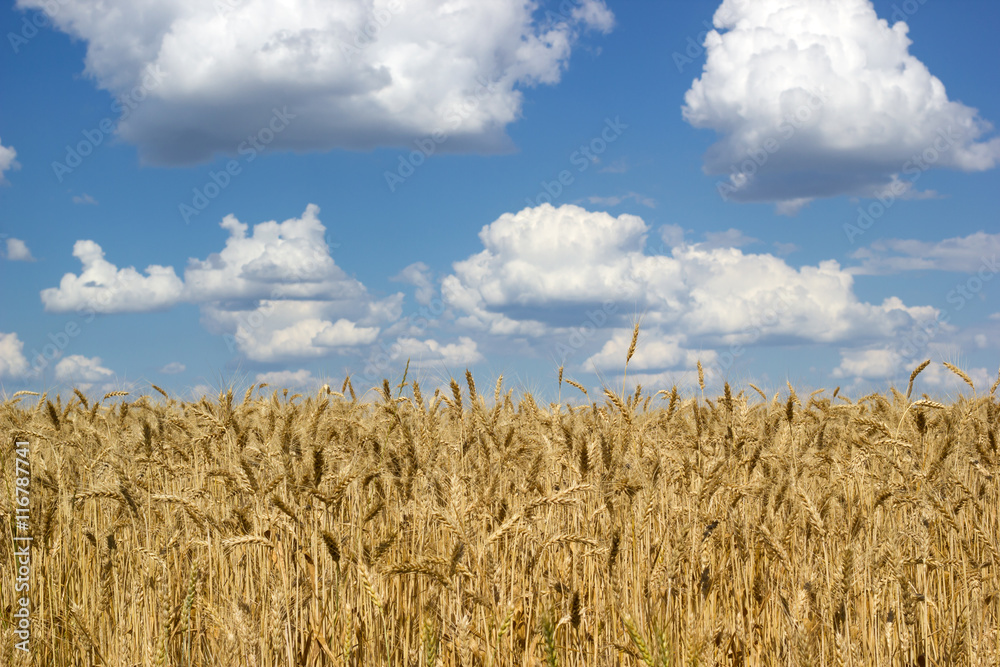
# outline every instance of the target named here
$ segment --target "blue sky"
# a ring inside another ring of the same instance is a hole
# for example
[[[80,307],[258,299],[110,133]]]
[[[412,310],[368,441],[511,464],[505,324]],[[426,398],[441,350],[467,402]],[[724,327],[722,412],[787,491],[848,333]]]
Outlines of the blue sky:
[[[902,383],[922,359],[959,364],[986,392],[997,375],[1000,321],[994,277],[1000,242],[997,212],[1000,99],[992,74],[1000,49],[994,34],[1000,8],[993,2],[784,0],[640,3],[588,0],[528,4],[499,0],[455,4],[428,0],[312,3],[196,2],[124,2],[100,15],[84,0],[28,0],[1,9],[3,103],[0,107],[0,269],[4,285],[0,340],[2,391],[67,389],[147,391],[151,382],[187,398],[232,382],[264,381],[307,391],[351,373],[358,389],[398,379],[405,365],[431,387],[470,368],[486,384],[503,372],[507,383],[554,397],[557,368],[589,387],[620,386],[633,321],[640,316],[643,331],[626,379],[650,388],[695,387],[697,360],[708,370],[708,382],[868,391]],[[922,375],[918,390],[937,395],[958,391],[962,383],[937,362]]]

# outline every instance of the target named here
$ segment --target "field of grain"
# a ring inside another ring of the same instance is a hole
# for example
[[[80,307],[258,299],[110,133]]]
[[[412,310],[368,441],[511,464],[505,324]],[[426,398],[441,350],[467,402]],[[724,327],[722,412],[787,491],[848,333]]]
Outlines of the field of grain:
[[[849,399],[834,391],[798,396],[791,387],[771,397],[752,386],[718,395],[611,391],[595,397],[560,372],[559,389],[589,403],[538,405],[530,394],[516,396],[501,383],[478,390],[471,375],[428,397],[416,382],[396,380],[359,397],[350,382],[306,397],[262,386],[197,402],[181,402],[154,386],[149,396],[18,396],[0,406],[0,426],[9,444],[2,449],[0,511],[10,530],[0,545],[0,663],[50,665],[241,665],[1000,665],[1000,407],[991,388],[972,388],[948,405],[917,397],[920,381],[916,370],[907,390]],[[31,441],[32,635],[30,658],[13,648],[13,441]]]

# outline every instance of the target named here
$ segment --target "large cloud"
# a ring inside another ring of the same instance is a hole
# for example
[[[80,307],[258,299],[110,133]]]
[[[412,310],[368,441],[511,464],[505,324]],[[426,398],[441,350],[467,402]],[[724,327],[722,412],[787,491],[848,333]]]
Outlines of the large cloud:
[[[507,144],[504,127],[518,118],[522,104],[521,87],[558,82],[580,32],[590,29],[610,31],[614,18],[601,0],[567,0],[560,14],[535,15],[536,3],[522,0],[361,0],[267,2],[263,0],[207,2],[200,0],[61,0],[52,18],[55,26],[87,43],[86,70],[104,90],[135,100],[119,127],[120,136],[138,145],[142,158],[153,163],[188,163],[207,159],[216,153],[235,153],[240,144],[266,126],[276,105],[294,117],[271,145],[282,150],[366,149],[382,145],[402,144],[440,130],[449,135],[445,150],[495,150]],[[47,0],[19,0],[18,7],[40,9],[53,4]]]
[[[684,118],[695,127],[714,129],[723,136],[705,155],[705,172],[728,177],[720,182],[720,194],[738,201],[772,201],[781,203],[778,209],[789,213],[813,198],[846,194],[870,197],[896,183],[896,196],[906,196],[912,182],[898,179],[899,174],[914,178],[932,165],[976,172],[994,167],[1000,157],[1000,138],[981,140],[992,128],[974,109],[948,99],[944,85],[909,51],[908,25],[900,21],[891,26],[877,16],[870,0],[725,0],[714,15],[715,29],[706,36],[707,59],[702,75],[685,95]]]
[[[893,296],[876,305],[858,300],[853,290],[853,277],[832,260],[795,268],[771,254],[745,254],[738,249],[714,247],[712,243],[674,246],[669,256],[645,254],[648,226],[637,216],[590,212],[571,204],[555,208],[547,204],[502,216],[479,233],[485,250],[454,265],[454,273],[442,281],[445,302],[458,313],[457,323],[472,330],[500,336],[521,336],[534,340],[537,348],[589,353],[583,368],[621,368],[631,337],[630,315],[641,314],[648,344],[632,361],[639,370],[655,371],[670,368],[690,368],[699,358],[708,365],[717,359],[712,349],[755,344],[836,343],[849,349],[885,340],[935,318],[939,311],[931,307],[907,306]]]

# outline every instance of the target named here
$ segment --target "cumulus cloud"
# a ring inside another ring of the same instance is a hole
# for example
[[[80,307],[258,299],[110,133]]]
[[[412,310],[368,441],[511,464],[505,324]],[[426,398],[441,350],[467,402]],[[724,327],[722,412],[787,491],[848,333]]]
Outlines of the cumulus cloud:
[[[319,207],[309,204],[301,217],[255,224],[252,229],[229,214],[219,225],[229,233],[223,249],[203,259],[190,258],[182,281],[171,267],[149,266],[144,277],[133,268],[120,269],[106,260],[100,246],[92,241],[78,241],[73,250],[84,266],[80,275],[65,274],[58,288],[43,289],[41,296],[47,311],[92,310],[99,313],[142,312],[166,308],[182,302],[197,304],[201,310],[202,322],[211,333],[224,336],[231,352],[242,352],[255,361],[316,357],[374,342],[382,326],[401,317],[402,293],[377,298],[335,264],[324,239],[325,227],[318,218]]]
[[[348,277],[334,262],[324,237],[326,229],[318,217],[319,207],[310,203],[300,218],[292,218],[281,222],[271,221],[255,224],[248,235],[249,226],[228,214],[219,225],[229,233],[222,251],[203,260],[191,259],[184,271],[184,300],[196,303],[229,300],[255,300],[267,298],[309,299],[314,298],[354,300],[362,296],[365,290],[361,283]]]
[[[47,311],[56,312],[91,310],[98,313],[141,312],[164,309],[174,305],[181,299],[183,285],[172,267],[153,265],[147,266],[144,277],[133,267],[119,269],[104,258],[104,253],[99,244],[91,240],[80,240],[74,244],[73,255],[81,261],[84,270],[78,275],[66,273],[61,280],[59,287],[43,289],[40,297]]]
[[[891,25],[878,17],[870,0],[800,0],[724,0],[713,18],[715,29],[704,38],[707,57],[702,74],[686,93],[682,117],[694,127],[714,129],[723,136],[704,156],[704,170],[709,174],[728,176],[719,183],[720,194],[736,201],[778,201],[780,213],[793,213],[812,198],[842,195],[873,196],[895,183],[902,187],[896,196],[905,196],[913,181],[899,181],[899,175],[914,179],[931,166],[973,171],[992,169],[1000,158],[1000,138],[986,138],[993,128],[975,109],[948,99],[943,83],[909,52],[908,26],[902,20]]]
[[[0,142],[0,184],[6,184],[7,182],[3,173],[10,170],[16,170],[20,168],[20,164],[15,160],[17,153],[13,147],[8,146],[4,146]]]
[[[637,216],[590,212],[571,204],[555,208],[547,204],[500,217],[479,233],[485,250],[454,264],[454,273],[443,280],[443,298],[457,314],[456,324],[487,334],[524,337],[562,357],[580,352],[589,355],[583,367],[621,368],[629,342],[631,314],[642,313],[648,349],[634,360],[643,371],[690,367],[699,357],[706,365],[715,361],[712,349],[759,344],[840,344],[852,349],[884,340],[934,319],[939,312],[931,306],[908,306],[893,296],[876,305],[859,300],[853,291],[853,277],[834,260],[796,269],[772,254],[744,254],[739,248],[676,244],[668,255],[646,254],[647,224]]]
[[[52,19],[57,28],[87,43],[86,71],[104,89],[120,97],[143,85],[144,99],[119,123],[119,136],[137,145],[143,159],[153,163],[190,163],[208,159],[217,153],[236,153],[239,145],[264,127],[276,103],[295,117],[273,141],[272,148],[287,150],[369,149],[378,146],[403,144],[441,130],[450,137],[442,150],[497,150],[507,145],[504,127],[519,118],[524,87],[557,83],[581,34],[589,30],[610,32],[615,19],[602,0],[574,0],[563,12],[535,13],[536,4],[517,0],[405,0],[343,0],[339,2],[288,1],[283,3],[122,0],[102,3],[99,12],[93,0],[62,0]],[[18,0],[21,8],[43,9],[48,0]],[[154,72],[153,83],[142,82]]]
[[[898,376],[903,367],[905,359],[898,350],[887,347],[874,347],[867,349],[847,349],[841,350],[841,362],[833,371],[831,375],[835,378],[848,378],[872,380],[888,379]]]
[[[991,234],[981,231],[964,237],[954,237],[935,242],[904,239],[881,239],[864,248],[854,251],[851,257],[862,261],[860,265],[849,269],[853,274],[890,274],[913,270],[927,270],[950,271],[962,273],[980,273],[985,280],[1000,272],[997,262],[1000,255],[1000,234]]]
[[[98,203],[90,194],[85,193],[82,195],[74,195],[72,198],[72,202],[75,204],[90,205],[97,205]]]
[[[256,382],[263,382],[273,387],[296,388],[311,388],[319,385],[318,379],[314,378],[309,370],[303,369],[295,371],[288,370],[259,373],[256,376]]]
[[[57,363],[55,367],[55,378],[57,382],[72,383],[93,383],[109,379],[114,376],[114,371],[100,365],[102,360],[98,357],[89,358],[82,355],[68,355]]]
[[[29,363],[23,352],[24,345],[16,333],[6,333],[0,332],[0,378],[14,378],[26,376],[29,369]]]
[[[433,339],[420,340],[412,337],[400,337],[396,342],[398,349],[397,358],[409,358],[413,368],[426,368],[436,366],[443,366],[451,369],[470,366],[483,360],[483,356],[478,349],[477,343],[469,337],[461,335],[456,342],[443,344]]]
[[[178,362],[171,362],[160,368],[160,372],[166,374],[178,374],[184,372],[186,368],[185,364]]]
[[[14,261],[35,261],[35,259],[24,241],[16,238],[6,238],[6,252],[4,256],[7,260]]]

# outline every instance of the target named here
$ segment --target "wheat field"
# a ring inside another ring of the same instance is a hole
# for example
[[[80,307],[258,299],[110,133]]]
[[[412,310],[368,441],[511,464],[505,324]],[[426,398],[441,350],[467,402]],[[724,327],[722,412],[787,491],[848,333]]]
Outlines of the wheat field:
[[[560,391],[585,403],[541,405],[504,387],[502,377],[483,395],[470,375],[429,397],[408,379],[358,397],[351,382],[305,397],[252,384],[242,397],[226,390],[214,401],[183,402],[154,386],[149,396],[16,396],[0,406],[2,432],[31,442],[32,642],[29,654],[14,649],[13,541],[1,540],[0,663],[12,665],[649,665],[1000,665],[1000,462],[996,384],[986,392],[970,385],[968,395],[946,405],[911,395],[924,364],[913,372],[908,389],[849,399],[834,391],[798,396],[792,388],[769,397],[753,386],[721,395],[609,391],[595,397],[559,372]],[[0,511],[13,528],[13,443],[0,456],[4,482]]]

